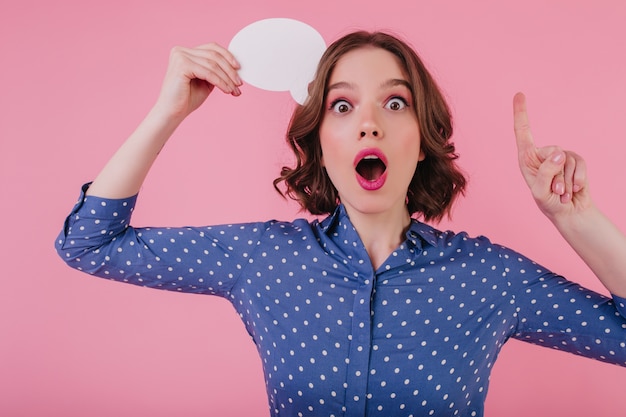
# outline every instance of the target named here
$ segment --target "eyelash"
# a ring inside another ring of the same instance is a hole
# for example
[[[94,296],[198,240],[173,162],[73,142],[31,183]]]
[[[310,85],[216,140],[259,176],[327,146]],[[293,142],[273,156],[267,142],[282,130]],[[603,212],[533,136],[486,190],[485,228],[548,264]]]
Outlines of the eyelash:
[[[347,100],[340,98],[342,99],[337,99],[331,102],[331,103],[328,110],[331,111],[335,111],[335,106],[338,104],[343,102],[351,108],[352,106]],[[336,113],[340,113],[342,112],[338,112]]]
[[[404,108],[402,109],[409,107],[409,103],[408,102],[404,97],[400,96],[393,96],[385,103],[385,107],[389,105],[393,100],[398,100],[402,102],[404,106]]]

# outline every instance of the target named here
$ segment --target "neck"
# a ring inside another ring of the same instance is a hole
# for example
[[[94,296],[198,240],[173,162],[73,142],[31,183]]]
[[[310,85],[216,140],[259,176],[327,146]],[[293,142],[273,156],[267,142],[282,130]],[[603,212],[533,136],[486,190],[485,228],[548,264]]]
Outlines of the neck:
[[[391,210],[380,213],[365,213],[346,207],[346,210],[351,221],[358,233],[367,251],[374,270],[379,268],[394,250],[405,240],[404,236],[411,223],[411,219],[405,204],[402,207],[395,210]]]

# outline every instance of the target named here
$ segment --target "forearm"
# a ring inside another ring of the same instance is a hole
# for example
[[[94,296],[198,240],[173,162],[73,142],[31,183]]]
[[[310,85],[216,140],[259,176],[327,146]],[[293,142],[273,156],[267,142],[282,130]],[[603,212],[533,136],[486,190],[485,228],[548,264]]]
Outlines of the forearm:
[[[241,93],[237,86],[242,84],[236,71],[240,67],[233,56],[224,48],[216,44],[208,44],[195,48],[186,48],[176,47],[172,49],[167,71],[159,97],[155,106],[135,131],[112,157],[90,187],[87,194],[107,198],[125,198],[137,194],[148,172],[165,143],[184,118],[200,106],[216,87],[226,93],[237,96]]]
[[[142,122],[117,151],[98,175],[88,190],[86,194],[107,198],[125,198],[137,194],[154,161],[169,138],[182,120],[167,116],[155,106]]]
[[[607,289],[612,293],[621,297],[626,297],[626,237],[596,206],[591,206],[584,211],[568,218],[553,221],[558,230],[570,245],[590,268]]]

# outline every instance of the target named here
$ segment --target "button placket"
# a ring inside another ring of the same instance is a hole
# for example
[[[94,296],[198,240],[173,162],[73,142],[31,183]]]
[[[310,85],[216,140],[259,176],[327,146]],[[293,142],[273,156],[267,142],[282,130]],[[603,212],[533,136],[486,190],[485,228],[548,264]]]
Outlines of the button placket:
[[[358,278],[359,283],[357,287],[353,305],[353,315],[349,359],[347,357],[346,396],[346,417],[358,416],[362,417],[365,413],[366,408],[367,383],[370,355],[372,345],[371,324],[372,319],[371,310],[371,298],[375,279],[372,271],[368,274],[359,273]]]

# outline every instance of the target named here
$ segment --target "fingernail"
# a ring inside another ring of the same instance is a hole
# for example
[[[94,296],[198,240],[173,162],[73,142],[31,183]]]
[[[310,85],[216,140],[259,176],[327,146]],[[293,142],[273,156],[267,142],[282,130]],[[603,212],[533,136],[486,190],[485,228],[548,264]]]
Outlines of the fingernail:
[[[579,192],[582,188],[581,186],[574,184],[573,187],[573,192]]]
[[[563,161],[564,157],[564,153],[562,152],[557,152],[556,154],[552,156],[551,160],[555,163],[560,163]]]
[[[562,195],[562,196],[566,195],[563,193],[565,192],[564,185],[563,183],[557,183],[555,186],[555,191],[558,195]]]

